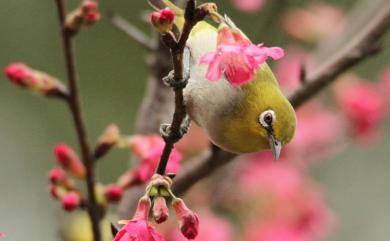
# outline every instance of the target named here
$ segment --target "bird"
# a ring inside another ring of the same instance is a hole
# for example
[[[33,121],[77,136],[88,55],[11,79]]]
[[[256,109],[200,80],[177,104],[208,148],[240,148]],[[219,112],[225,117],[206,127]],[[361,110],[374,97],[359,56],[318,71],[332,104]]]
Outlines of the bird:
[[[190,78],[187,85],[184,89],[184,95],[187,112],[191,119],[205,131],[212,143],[226,151],[238,154],[257,152],[271,149],[275,159],[279,158],[282,146],[290,142],[293,138],[296,126],[296,114],[288,99],[284,96],[276,79],[271,69],[265,62],[256,69],[251,80],[241,86],[234,86],[228,80],[226,74],[221,76],[221,81],[211,81],[206,78],[208,66],[200,63],[204,55],[216,50],[218,42],[218,29],[205,21],[201,21],[194,26],[187,41],[186,46],[190,53]],[[168,7],[176,13],[175,23],[180,30],[184,22],[184,11],[168,0],[149,0],[150,4],[156,8]],[[225,25],[236,28],[234,23],[226,16],[222,20]]]

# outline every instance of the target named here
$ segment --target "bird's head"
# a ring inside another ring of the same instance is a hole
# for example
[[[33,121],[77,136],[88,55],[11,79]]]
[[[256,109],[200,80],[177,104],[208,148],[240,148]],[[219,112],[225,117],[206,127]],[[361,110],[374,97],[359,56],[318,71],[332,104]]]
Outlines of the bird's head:
[[[257,75],[258,79],[250,83],[243,88],[246,96],[244,101],[241,106],[247,110],[243,111],[246,113],[248,120],[248,126],[251,132],[258,136],[272,151],[275,159],[278,159],[282,146],[290,142],[294,135],[296,124],[296,115],[293,108],[287,99],[282,93],[273,75],[268,66],[264,65]]]

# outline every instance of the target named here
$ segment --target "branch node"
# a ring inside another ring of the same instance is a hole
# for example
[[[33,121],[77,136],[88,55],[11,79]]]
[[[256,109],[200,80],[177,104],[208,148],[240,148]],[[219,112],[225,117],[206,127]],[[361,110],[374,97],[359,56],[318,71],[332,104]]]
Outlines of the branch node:
[[[179,81],[175,80],[175,77],[174,70],[173,70],[169,72],[168,76],[167,76],[162,79],[164,84],[169,87],[173,88],[174,90],[183,89],[185,88],[188,83],[189,78],[188,74],[187,76],[184,76],[184,78],[180,80]]]
[[[171,126],[171,124],[166,124],[168,123],[161,124],[160,129],[160,133],[166,143],[175,143],[179,141],[188,131],[190,126],[190,119],[187,114],[185,118],[182,122],[178,131],[172,131]]]

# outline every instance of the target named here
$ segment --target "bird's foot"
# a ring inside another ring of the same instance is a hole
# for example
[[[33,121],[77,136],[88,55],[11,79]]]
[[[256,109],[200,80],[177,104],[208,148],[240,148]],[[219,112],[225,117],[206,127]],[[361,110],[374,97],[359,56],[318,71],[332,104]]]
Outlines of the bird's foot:
[[[178,141],[188,132],[190,125],[190,119],[188,115],[186,115],[178,131],[175,132],[171,130],[171,125],[169,124],[161,124],[160,129],[160,133],[163,138],[166,142],[176,143]]]

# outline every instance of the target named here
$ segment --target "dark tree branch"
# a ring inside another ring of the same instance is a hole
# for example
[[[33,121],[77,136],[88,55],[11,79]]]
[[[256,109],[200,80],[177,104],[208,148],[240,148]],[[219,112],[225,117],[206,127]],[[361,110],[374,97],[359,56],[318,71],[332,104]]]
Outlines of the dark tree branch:
[[[185,168],[178,177],[176,177],[173,183],[173,192],[179,196],[186,192],[189,188],[200,180],[208,176],[223,166],[231,162],[237,155],[232,153],[227,152],[222,150],[215,146],[212,151],[206,152],[196,157],[189,161],[190,165]]]
[[[367,59],[379,50],[378,43],[390,26],[390,5],[387,5],[360,31],[356,38],[349,41],[349,45],[336,51],[335,57],[331,58],[322,65],[307,74],[307,82],[290,97],[289,100],[295,108],[299,108],[307,101],[333,82],[340,74],[362,62]],[[213,153],[207,153],[198,157],[193,160],[193,165],[186,167],[175,179],[173,186],[173,190],[175,194],[180,195],[184,193],[193,185],[205,177],[211,174],[224,165],[232,161],[237,155],[220,150],[214,150]]]
[[[69,90],[70,91],[69,96],[68,103],[76,130],[83,161],[86,168],[86,180],[88,195],[88,212],[90,217],[94,239],[94,241],[101,241],[100,220],[100,210],[96,201],[95,186],[95,182],[94,161],[91,154],[90,148],[88,143],[86,130],[83,118],[80,104],[76,70],[74,58],[72,39],[72,33],[66,29],[64,24],[66,15],[65,8],[63,0],[56,0],[62,38],[64,55],[65,59]]]
[[[157,45],[153,40],[153,39],[145,34],[139,29],[135,26],[120,16],[118,15],[114,15],[110,17],[111,23],[114,27],[128,36],[139,44],[147,50],[152,51],[156,50],[157,46]]]
[[[182,124],[187,114],[184,99],[183,90],[185,86],[184,82],[190,77],[185,75],[185,64],[183,60],[185,46],[191,31],[194,26],[206,16],[198,11],[196,11],[196,0],[188,0],[185,12],[185,21],[183,29],[179,39],[177,43],[173,35],[169,34],[163,35],[163,39],[169,48],[170,48],[173,67],[173,73],[172,86],[175,92],[175,108],[172,121],[169,127],[168,136],[164,136],[165,144],[159,164],[156,171],[157,174],[164,175],[169,158],[175,143],[181,138],[182,134],[182,129],[181,131]]]
[[[307,73],[305,84],[291,95],[289,99],[295,109],[313,97],[336,80],[337,76],[355,66],[374,54],[376,54],[380,49],[380,40],[389,28],[390,26],[390,4],[387,4],[380,10],[362,30],[358,33],[356,37],[350,40],[347,45],[338,50],[328,61],[312,71]]]

